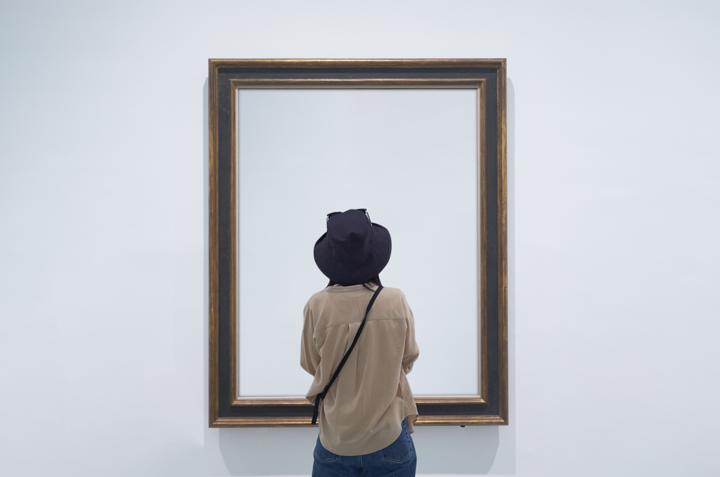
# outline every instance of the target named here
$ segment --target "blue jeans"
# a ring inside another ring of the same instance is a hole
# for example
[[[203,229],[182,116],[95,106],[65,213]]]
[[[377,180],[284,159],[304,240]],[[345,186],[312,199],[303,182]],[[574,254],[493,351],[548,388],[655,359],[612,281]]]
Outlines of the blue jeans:
[[[318,436],[314,450],[314,461],[312,471],[312,477],[363,476],[379,476],[390,475],[398,477],[404,477],[415,476],[417,459],[413,440],[408,430],[407,418],[402,421],[401,432],[397,439],[388,446],[372,453],[353,456],[346,456],[338,455],[323,447]]]

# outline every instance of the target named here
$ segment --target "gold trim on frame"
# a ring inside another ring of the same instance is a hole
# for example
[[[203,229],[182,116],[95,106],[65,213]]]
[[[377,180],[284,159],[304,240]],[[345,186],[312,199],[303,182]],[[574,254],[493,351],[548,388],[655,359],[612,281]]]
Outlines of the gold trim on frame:
[[[352,79],[323,79],[234,79],[230,81],[231,92],[230,96],[231,166],[230,190],[231,210],[231,268],[230,281],[232,290],[236,290],[237,280],[237,202],[236,177],[238,153],[237,148],[237,91],[244,87],[276,89],[281,88],[289,89],[315,87],[320,89],[355,88],[371,87],[378,88],[396,87],[401,89],[437,87],[443,89],[454,88],[473,89],[477,91],[478,102],[476,112],[479,117],[477,135],[479,148],[476,164],[481,174],[476,190],[479,204],[477,221],[480,229],[477,257],[480,262],[480,279],[485,275],[485,238],[487,217],[481,192],[484,186],[485,150],[484,108],[485,93],[485,80],[473,78],[463,79],[416,79],[412,78]],[[249,406],[273,404],[298,405],[307,405],[308,401],[304,398],[294,399],[272,398],[243,398],[238,395],[238,381],[237,313],[237,294],[230,296],[230,311],[232,318],[231,333],[231,370],[232,374],[230,390],[232,406]],[[487,350],[484,340],[485,321],[487,317],[485,300],[480,300],[479,314],[481,318],[478,328],[480,352],[478,358],[478,369],[480,394],[476,395],[445,397],[415,397],[416,404],[485,403],[488,385]],[[483,287],[478,279],[478,296],[482,296]]]

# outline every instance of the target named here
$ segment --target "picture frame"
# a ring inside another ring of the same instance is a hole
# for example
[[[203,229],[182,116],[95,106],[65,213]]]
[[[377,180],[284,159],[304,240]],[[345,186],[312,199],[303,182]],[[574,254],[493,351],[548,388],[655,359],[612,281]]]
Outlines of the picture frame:
[[[477,167],[478,199],[472,206],[477,206],[477,284],[478,376],[478,392],[470,395],[451,395],[415,396],[419,414],[416,425],[508,425],[507,314],[507,265],[506,58],[332,59],[230,59],[210,58],[208,77],[209,180],[209,427],[271,426],[310,426],[314,406],[302,396],[239,398],[238,393],[238,205],[238,95],[244,88],[269,89],[312,88],[325,90],[348,88],[410,89],[414,88],[459,89],[473,90],[476,97]]]

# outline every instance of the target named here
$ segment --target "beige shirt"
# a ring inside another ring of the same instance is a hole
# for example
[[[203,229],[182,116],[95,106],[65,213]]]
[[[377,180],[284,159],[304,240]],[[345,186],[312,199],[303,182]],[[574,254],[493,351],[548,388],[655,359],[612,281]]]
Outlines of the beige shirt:
[[[320,400],[318,415],[319,437],[323,447],[339,455],[363,455],[383,449],[395,441],[401,433],[401,421],[408,415],[408,429],[412,434],[418,411],[406,375],[419,355],[419,349],[415,339],[414,316],[402,289],[384,286],[378,295],[368,315],[364,328],[347,360],[324,398]],[[373,283],[367,283],[371,291],[360,284],[347,286],[335,285],[323,289],[313,294],[304,307],[304,323],[301,342],[301,366],[315,378],[305,396],[314,405],[315,395],[322,392],[351,344],[365,315],[366,308],[377,286]]]

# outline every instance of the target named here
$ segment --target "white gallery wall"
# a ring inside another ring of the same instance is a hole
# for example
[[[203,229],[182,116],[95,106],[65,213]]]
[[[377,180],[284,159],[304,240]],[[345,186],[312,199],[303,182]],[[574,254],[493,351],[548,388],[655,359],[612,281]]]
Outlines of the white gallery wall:
[[[719,430],[720,238],[720,5],[716,2],[488,2],[181,2],[1,1],[0,16],[0,476],[255,476],[310,475],[317,428],[256,428],[210,429],[207,425],[208,259],[207,58],[374,58],[505,57],[508,65],[508,173],[510,426],[418,427],[413,435],[418,455],[418,474],[540,476],[720,476],[716,449]],[[327,283],[318,270],[316,290]]]

